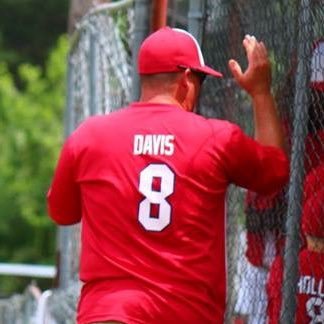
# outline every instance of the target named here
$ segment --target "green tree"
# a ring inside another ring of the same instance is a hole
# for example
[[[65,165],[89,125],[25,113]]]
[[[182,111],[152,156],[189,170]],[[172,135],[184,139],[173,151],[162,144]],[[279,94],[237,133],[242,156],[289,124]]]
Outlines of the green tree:
[[[45,74],[41,68],[30,64],[21,64],[18,68],[18,74],[24,85],[23,90],[17,88],[6,64],[0,64],[0,146],[1,150],[0,159],[0,258],[1,262],[54,263],[54,259],[56,236],[56,228],[47,216],[45,198],[63,136],[63,110],[65,103],[65,81],[66,57],[68,45],[67,37],[61,36],[50,54],[45,66]],[[24,287],[27,280],[4,280],[0,279],[0,292],[7,293]]]
[[[1,47],[0,60],[9,63],[10,69],[16,71],[17,65],[23,62],[28,62],[34,64],[38,64],[45,62],[48,52],[56,41],[58,36],[66,32],[67,26],[68,7],[69,3],[65,0],[0,0],[0,10],[1,14],[0,25],[0,45]]]

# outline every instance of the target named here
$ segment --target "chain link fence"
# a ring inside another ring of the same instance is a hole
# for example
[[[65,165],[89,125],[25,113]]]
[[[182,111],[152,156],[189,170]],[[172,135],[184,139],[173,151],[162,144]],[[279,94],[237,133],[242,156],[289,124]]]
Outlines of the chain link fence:
[[[23,294],[15,294],[9,298],[0,299],[0,323],[5,324],[10,324],[8,323],[17,324],[35,324],[35,322],[38,310],[38,301],[41,295],[41,292],[37,286],[32,282],[25,290]]]
[[[253,120],[251,102],[247,96],[236,84],[230,74],[227,63],[230,58],[236,58],[245,69],[247,63],[241,42],[246,34],[254,35],[265,43],[269,51],[273,70],[273,90],[283,122],[291,163],[291,173],[290,182],[283,191],[271,196],[262,196],[237,188],[231,188],[228,198],[228,280],[227,323],[239,316],[247,318],[248,323],[266,323],[267,297],[265,286],[271,264],[276,255],[283,255],[285,264],[283,287],[283,304],[281,316],[282,323],[294,323],[295,293],[297,289],[299,248],[304,244],[301,236],[299,223],[303,205],[303,182],[308,173],[323,162],[324,99],[322,89],[316,85],[323,83],[324,68],[322,38],[324,34],[324,1],[303,1],[275,0],[271,1],[251,0],[208,0],[206,3],[202,47],[207,62],[224,73],[224,80],[207,79],[200,102],[200,113],[206,116],[230,120],[238,124],[253,137]],[[323,180],[318,173],[316,177],[319,186],[323,186]],[[317,263],[316,267],[324,266]]]
[[[80,22],[70,40],[70,49],[67,61],[68,66],[67,85],[67,103],[65,121],[65,132],[67,137],[87,116],[98,114],[106,114],[129,103],[132,95],[132,59],[134,28],[134,11],[133,0],[122,0],[94,6]],[[10,298],[0,300],[0,324],[69,324],[75,323],[75,311],[80,288],[80,283],[78,279],[78,272],[80,245],[80,225],[65,227],[60,227],[58,232],[59,272],[59,287],[50,291],[36,291],[36,287],[27,287],[25,293],[15,295]]]
[[[210,0],[191,3],[179,0],[170,2],[172,6],[171,24],[178,27],[190,27],[190,19],[183,19],[183,12],[178,16],[175,8],[201,10],[204,18],[200,20],[199,30],[190,30],[193,34],[202,32],[202,47],[207,62],[224,73],[225,77],[221,80],[207,79],[199,104],[199,113],[205,116],[226,119],[238,124],[253,137],[253,117],[250,99],[236,84],[228,71],[227,64],[229,58],[236,58],[244,68],[247,64],[241,41],[246,33],[254,35],[265,43],[269,51],[273,69],[273,90],[283,122],[292,169],[290,182],[282,191],[270,196],[261,196],[234,186],[230,188],[228,198],[228,227],[227,231],[228,273],[228,293],[226,323],[245,318],[248,323],[266,323],[267,295],[265,289],[270,267],[276,255],[284,255],[285,259],[283,306],[282,311],[282,323],[294,323],[294,294],[297,286],[298,266],[297,257],[302,241],[299,224],[302,210],[304,176],[323,161],[323,93],[309,86],[315,74],[323,79],[323,61],[311,62],[316,43],[324,34],[322,22],[324,17],[324,6],[322,1],[275,0],[267,2],[259,0],[240,1],[228,0]],[[131,98],[132,25],[133,11],[130,1],[121,1],[125,6],[118,7],[118,11],[97,10],[90,13],[84,18],[72,43],[69,59],[69,90],[67,116],[67,133],[71,132],[81,120],[92,114],[107,113],[128,103]],[[70,260],[78,260],[78,227],[61,229],[61,287],[67,287],[68,291],[59,290],[52,298],[52,311],[60,323],[69,323],[66,319],[72,317],[79,287],[77,283],[77,265]],[[191,12],[188,16],[199,17],[199,12]],[[319,183],[324,180],[315,174]]]
[[[66,118],[66,136],[70,133],[88,116],[96,114],[106,114],[128,104],[131,100],[132,78],[132,51],[134,20],[133,0],[123,0],[96,6],[82,19],[71,39],[71,46],[68,58],[68,88]],[[61,227],[59,231],[58,248],[60,252],[59,288],[53,291],[49,299],[49,312],[55,323],[62,324],[74,323],[76,305],[80,287],[78,280],[78,272],[80,245],[80,225],[68,227]]]
[[[205,116],[226,119],[239,124],[249,135],[253,136],[253,117],[250,99],[235,83],[227,67],[228,60],[235,57],[244,68],[247,64],[241,41],[245,34],[254,35],[265,43],[269,51],[273,69],[273,90],[283,122],[291,164],[291,175],[289,184],[282,191],[270,196],[262,196],[231,186],[228,197],[227,247],[228,259],[228,293],[226,323],[247,319],[247,323],[266,324],[267,293],[265,289],[270,267],[276,255],[284,255],[283,294],[281,324],[294,323],[295,297],[298,275],[298,252],[305,239],[300,233],[300,219],[303,211],[304,185],[310,175],[313,179],[311,193],[323,187],[323,172],[320,171],[323,165],[324,144],[324,85],[324,41],[324,0],[205,0],[172,0],[169,4],[169,24],[183,28],[197,28],[197,24],[190,24],[190,19],[199,19],[199,30],[189,30],[194,34],[202,34],[201,41],[206,62],[222,72],[225,77],[220,80],[206,78],[199,104],[199,113]],[[91,10],[81,21],[71,39],[71,47],[68,59],[68,91],[66,115],[66,136],[72,132],[82,120],[91,115],[108,113],[129,103],[132,98],[132,88],[137,87],[132,78],[132,64],[134,56],[134,3],[130,0],[122,0],[113,3],[100,5]],[[80,287],[78,280],[78,267],[80,226],[60,227],[58,238],[58,249],[60,253],[59,278],[59,287],[47,295],[48,319],[38,323],[74,323],[75,308]],[[19,302],[0,301],[0,309],[11,304],[21,308],[23,304],[20,297]],[[0,318],[3,323],[21,323],[17,320]],[[184,10],[189,10],[188,19],[184,17]],[[190,12],[192,8],[202,12]],[[177,7],[182,12],[177,14]]]

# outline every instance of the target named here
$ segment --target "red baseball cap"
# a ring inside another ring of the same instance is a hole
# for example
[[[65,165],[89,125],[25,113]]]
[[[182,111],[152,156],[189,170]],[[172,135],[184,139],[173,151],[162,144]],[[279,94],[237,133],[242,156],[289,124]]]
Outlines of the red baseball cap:
[[[205,65],[203,56],[199,45],[196,39],[191,34],[184,30],[175,28],[163,27],[146,38],[140,48],[138,56],[138,72],[143,75],[148,74],[152,74],[172,72],[180,72],[185,68],[189,68],[195,71],[215,77],[222,77],[221,73]]]
[[[324,91],[324,39],[320,39],[314,42],[314,46],[312,54],[311,65],[311,80],[310,87],[319,91]]]

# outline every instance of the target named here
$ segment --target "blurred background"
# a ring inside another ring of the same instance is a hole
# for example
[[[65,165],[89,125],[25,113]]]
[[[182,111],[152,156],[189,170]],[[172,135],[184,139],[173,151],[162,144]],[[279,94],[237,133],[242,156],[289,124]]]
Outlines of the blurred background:
[[[66,103],[66,82],[67,56],[70,38],[75,29],[76,23],[95,5],[117,1],[72,0],[0,0],[0,205],[0,263],[55,265],[57,260],[56,245],[57,228],[47,216],[44,197],[49,186],[60,147],[64,138],[64,110]],[[4,273],[0,278],[0,297],[7,297],[14,293],[23,291],[31,279],[21,274],[15,277]],[[172,21],[187,26],[188,1],[170,1],[170,16]],[[54,279],[38,278],[37,283],[43,289],[52,287]]]
[[[69,0],[0,0],[0,169],[0,263],[13,263],[54,265],[55,261],[56,228],[47,216],[44,198],[51,178],[59,147],[63,138],[63,112],[65,101],[65,83],[66,57],[68,46],[67,34],[68,26]],[[0,296],[4,297],[16,292],[22,292],[31,279],[23,276],[14,277],[5,275],[0,277]],[[53,279],[41,279],[36,280],[42,288],[51,287]]]
[[[284,324],[294,323],[296,283],[298,278],[298,253],[303,244],[300,226],[304,195],[304,178],[319,167],[323,168],[324,150],[324,0],[148,0],[0,0],[0,257],[0,324],[74,324],[75,308],[80,284],[78,280],[79,226],[56,227],[47,216],[45,199],[59,151],[65,137],[90,115],[108,113],[138,99],[139,85],[136,70],[136,54],[141,41],[152,31],[165,24],[190,30],[201,45],[207,63],[225,74],[222,80],[206,79],[200,99],[198,110],[201,115],[229,120],[238,124],[249,134],[253,136],[253,119],[250,99],[235,83],[227,68],[228,58],[235,58],[245,67],[246,61],[241,42],[245,34],[251,34],[264,41],[267,46],[272,64],[273,90],[283,122],[291,165],[291,176],[286,188],[272,196],[262,196],[234,186],[230,186],[228,198],[227,225],[228,288],[226,323],[254,323],[265,324],[267,301],[265,290],[266,280],[273,258],[285,255],[285,276],[281,285],[284,302],[282,312]],[[318,186],[323,187],[323,175],[315,172],[314,177]]]

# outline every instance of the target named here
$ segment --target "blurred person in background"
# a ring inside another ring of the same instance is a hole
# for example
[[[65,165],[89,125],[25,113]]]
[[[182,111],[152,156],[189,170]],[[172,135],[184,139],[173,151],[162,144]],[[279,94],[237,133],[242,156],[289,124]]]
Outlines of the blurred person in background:
[[[287,202],[286,204],[285,188],[278,192],[268,195],[261,195],[255,192],[248,191],[246,196],[245,203],[246,228],[245,239],[246,249],[241,262],[241,279],[234,311],[237,323],[252,324],[261,324],[266,323],[266,318],[267,298],[265,286],[269,270],[274,259],[278,255],[280,255],[284,245],[284,225]]]
[[[245,201],[246,229],[246,249],[242,267],[243,274],[234,311],[243,323],[254,324],[266,323],[267,296],[265,287],[270,267],[275,257],[282,255],[285,241],[285,226],[287,207],[287,188],[270,195],[262,195],[248,190]],[[311,60],[310,94],[309,98],[307,134],[305,141],[305,152],[304,165],[306,175],[323,162],[324,158],[324,39],[320,39],[314,42]],[[277,100],[292,106],[294,89],[294,81],[296,69],[296,60],[292,59],[292,68],[288,71],[284,87],[277,93]],[[282,110],[288,116],[283,119],[288,143],[291,139],[291,131],[289,125],[290,116],[285,106]],[[301,236],[301,246],[305,243]]]
[[[299,278],[297,286],[297,305],[295,321],[296,324],[324,323],[324,162],[311,170],[305,178],[303,208],[301,222],[301,230],[306,242],[299,254]],[[267,310],[268,320],[268,324],[275,324],[279,323],[281,313],[283,276],[283,256],[278,256],[274,261],[270,271],[267,283],[268,306]]]

